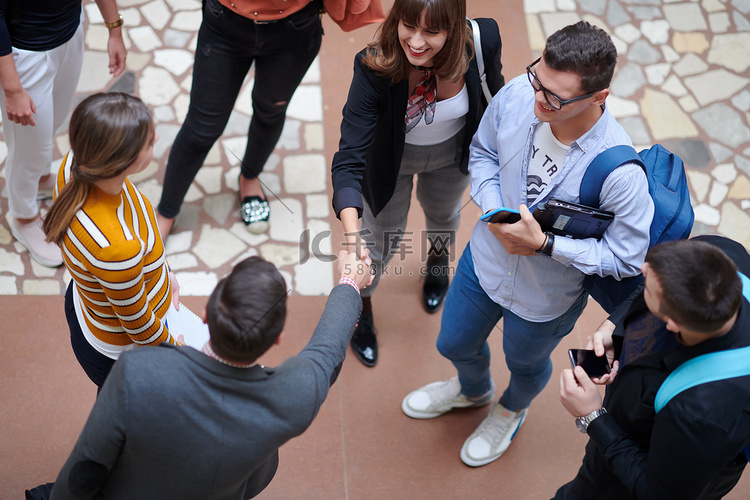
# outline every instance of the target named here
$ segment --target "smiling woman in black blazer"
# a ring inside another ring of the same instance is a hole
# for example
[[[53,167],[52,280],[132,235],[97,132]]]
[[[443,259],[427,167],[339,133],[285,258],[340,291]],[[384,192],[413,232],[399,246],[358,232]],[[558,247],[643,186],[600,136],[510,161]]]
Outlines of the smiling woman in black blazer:
[[[424,234],[411,236],[412,246],[430,243],[424,274],[423,304],[428,313],[438,311],[448,287],[448,253],[458,227],[461,198],[468,183],[467,168],[470,142],[487,105],[482,93],[471,28],[466,18],[466,0],[396,0],[375,41],[355,56],[353,79],[343,113],[339,151],[334,155],[332,169],[333,207],[344,228],[346,244],[356,246],[359,254],[369,254],[377,273],[373,285],[363,291],[364,310],[351,344],[356,355],[366,366],[374,366],[377,360],[377,347],[370,298],[380,276],[397,248],[406,226],[414,175],[418,175],[417,196],[428,220]],[[476,19],[480,29],[481,48],[489,89],[493,95],[502,87],[501,40],[497,24],[493,19]]]

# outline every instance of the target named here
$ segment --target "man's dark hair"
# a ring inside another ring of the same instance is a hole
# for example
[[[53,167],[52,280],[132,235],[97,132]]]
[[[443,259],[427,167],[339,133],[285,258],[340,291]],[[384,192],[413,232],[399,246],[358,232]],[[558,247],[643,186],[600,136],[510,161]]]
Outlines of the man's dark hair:
[[[617,62],[617,52],[613,42],[606,32],[584,21],[560,29],[547,39],[543,55],[546,65],[553,70],[564,72],[573,72],[581,78],[582,92],[586,93],[598,91],[608,88],[611,82]]]
[[[687,328],[702,333],[711,333],[717,331],[731,319],[739,308],[742,298],[742,284],[733,261],[720,249],[706,242],[693,240],[679,240],[654,246],[647,254],[645,260],[657,276],[662,288],[660,300],[660,313],[670,317]]]
[[[209,298],[206,308],[206,318],[210,334],[212,348],[217,355],[229,361],[240,363],[252,363],[270,348],[277,339],[283,328],[285,320],[287,291],[284,279],[274,265],[258,257],[251,257],[237,264],[229,275],[220,281]]]

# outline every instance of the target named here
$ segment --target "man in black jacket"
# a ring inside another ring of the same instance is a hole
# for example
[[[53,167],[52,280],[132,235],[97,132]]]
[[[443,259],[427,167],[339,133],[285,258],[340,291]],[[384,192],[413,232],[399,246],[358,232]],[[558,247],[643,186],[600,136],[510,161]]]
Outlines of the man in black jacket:
[[[603,403],[595,384],[580,367],[562,372],[560,389],[562,404],[575,418],[579,429],[590,436],[583,463],[576,478],[558,490],[555,499],[615,499],[646,498],[697,499],[722,498],[736,485],[747,462],[742,451],[750,441],[750,375],[697,385],[674,396],[658,414],[654,410],[655,396],[667,376],[685,362],[702,354],[750,346],[750,305],[742,295],[742,283],[737,271],[748,273],[750,257],[741,245],[725,238],[710,236],[658,245],[650,250],[642,269],[645,281],[643,290],[620,308],[594,335],[593,345],[598,355],[607,355],[614,372],[595,381],[601,383],[613,382]]]

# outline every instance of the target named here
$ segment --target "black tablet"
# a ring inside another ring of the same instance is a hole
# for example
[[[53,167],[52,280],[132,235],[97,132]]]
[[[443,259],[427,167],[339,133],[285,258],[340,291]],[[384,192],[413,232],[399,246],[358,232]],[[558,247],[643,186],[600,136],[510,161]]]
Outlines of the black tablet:
[[[534,216],[544,231],[548,231],[556,235],[571,237],[575,239],[594,238],[600,239],[611,222],[615,218],[613,213],[592,208],[587,206],[551,199],[544,203],[539,204],[534,212]]]

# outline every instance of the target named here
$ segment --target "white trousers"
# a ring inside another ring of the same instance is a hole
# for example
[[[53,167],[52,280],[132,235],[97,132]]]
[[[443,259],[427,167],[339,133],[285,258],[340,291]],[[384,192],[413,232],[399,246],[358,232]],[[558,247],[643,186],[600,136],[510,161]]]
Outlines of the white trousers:
[[[60,46],[48,51],[38,52],[13,48],[13,56],[21,84],[36,105],[37,113],[33,116],[36,126],[23,126],[9,120],[6,113],[4,92],[0,92],[0,104],[2,111],[4,138],[8,149],[5,172],[6,176],[6,189],[9,199],[9,213],[16,218],[34,218],[39,210],[36,198],[39,180],[43,175],[48,174],[53,157],[55,132],[65,123],[70,111],[82,67],[84,48],[83,23],[81,23],[72,39]]]

